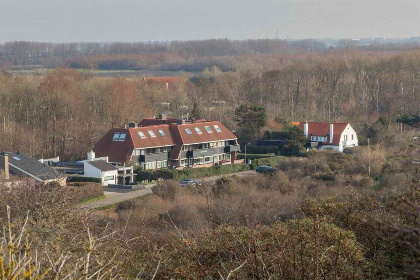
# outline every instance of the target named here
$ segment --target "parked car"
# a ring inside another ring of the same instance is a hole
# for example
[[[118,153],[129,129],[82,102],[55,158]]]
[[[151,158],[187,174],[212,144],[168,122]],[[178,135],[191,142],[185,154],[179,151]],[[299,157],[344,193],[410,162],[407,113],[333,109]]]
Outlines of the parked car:
[[[264,174],[271,173],[276,171],[276,169],[270,166],[260,166],[258,167],[257,167],[255,171],[258,173]]]
[[[180,183],[181,186],[196,186],[201,185],[201,182],[195,179],[185,178],[181,180]]]

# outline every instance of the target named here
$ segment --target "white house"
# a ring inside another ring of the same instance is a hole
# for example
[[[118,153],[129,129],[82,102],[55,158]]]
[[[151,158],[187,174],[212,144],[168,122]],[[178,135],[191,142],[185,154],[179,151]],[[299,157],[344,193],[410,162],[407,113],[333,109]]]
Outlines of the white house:
[[[296,125],[302,129],[307,140],[307,150],[314,148],[321,149],[333,149],[339,152],[343,152],[344,149],[347,148],[358,146],[358,141],[357,134],[354,130],[349,123],[337,123],[315,122],[295,122],[292,124]]]
[[[118,176],[118,168],[107,162],[103,160],[94,160],[92,161],[85,161],[84,164],[84,176],[88,177],[99,178],[101,179],[102,186],[107,186],[110,184],[117,184]]]

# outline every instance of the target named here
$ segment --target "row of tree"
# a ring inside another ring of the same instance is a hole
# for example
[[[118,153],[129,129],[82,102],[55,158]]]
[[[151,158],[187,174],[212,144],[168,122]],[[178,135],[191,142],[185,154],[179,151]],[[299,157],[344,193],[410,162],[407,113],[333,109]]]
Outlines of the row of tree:
[[[203,72],[201,76],[177,82],[168,88],[162,84],[149,84],[139,78],[102,78],[66,69],[59,69],[42,76],[27,77],[15,76],[5,73],[0,75],[0,150],[25,150],[31,154],[44,157],[60,155],[63,159],[83,156],[108,129],[153,116],[168,110],[173,117],[190,116],[219,120],[240,135],[243,130],[254,130],[254,124],[238,127],[233,112],[242,104],[251,104],[266,111],[268,128],[276,130],[281,123],[292,121],[320,121],[351,122],[357,132],[375,122],[381,117],[394,121],[405,116],[418,116],[420,112],[420,52],[410,52],[389,57],[363,56],[349,57],[349,52],[339,56],[310,56],[295,62],[289,61],[278,70],[251,72],[231,72],[225,73],[214,67]]]

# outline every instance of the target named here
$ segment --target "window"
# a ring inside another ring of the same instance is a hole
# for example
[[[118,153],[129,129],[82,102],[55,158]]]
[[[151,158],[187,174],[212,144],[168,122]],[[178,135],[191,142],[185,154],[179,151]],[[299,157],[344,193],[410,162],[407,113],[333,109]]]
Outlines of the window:
[[[212,158],[213,157],[205,157],[205,163],[207,163],[211,162]]]
[[[104,181],[109,181],[114,180],[114,176],[105,176],[104,179]]]
[[[212,133],[213,132],[209,126],[206,126],[204,127],[205,129],[208,133]]]
[[[155,133],[151,130],[148,131],[149,135],[153,138],[156,137]]]
[[[126,133],[115,133],[113,137],[113,141],[124,141],[126,137]]]
[[[192,135],[192,133],[190,129],[189,128],[185,128],[185,132],[186,130],[187,134]]]
[[[352,133],[351,138],[351,140],[354,140],[354,137]]]
[[[141,131],[139,131],[138,134],[141,138],[142,139],[146,138],[146,135]]]
[[[20,161],[22,159],[20,158],[16,156],[12,158],[18,161]]]
[[[161,136],[164,137],[166,136],[165,132],[163,130],[159,129],[158,131]]]
[[[218,125],[214,125],[214,129],[215,128],[217,132],[222,132],[222,131]]]
[[[216,147],[217,147],[217,142],[211,142],[210,145],[211,148]]]
[[[202,131],[199,129],[201,128],[195,127],[195,129],[198,134],[202,134]]]

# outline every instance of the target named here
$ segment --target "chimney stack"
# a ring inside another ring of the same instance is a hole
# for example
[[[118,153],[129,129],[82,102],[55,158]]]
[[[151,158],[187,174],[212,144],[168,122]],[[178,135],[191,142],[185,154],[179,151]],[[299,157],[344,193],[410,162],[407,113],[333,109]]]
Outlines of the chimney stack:
[[[305,122],[304,125],[304,135],[306,139],[308,136],[308,122]]]
[[[95,152],[91,151],[87,153],[87,159],[90,160],[94,160],[95,158]]]
[[[9,179],[10,178],[9,169],[9,159],[8,155],[2,155],[4,156],[0,156],[0,168],[4,169],[5,177],[5,179]]]
[[[330,137],[329,141],[330,139],[329,143],[332,144],[333,142],[333,135],[334,131],[333,128],[334,130],[333,123],[330,123],[330,130],[329,139]]]

